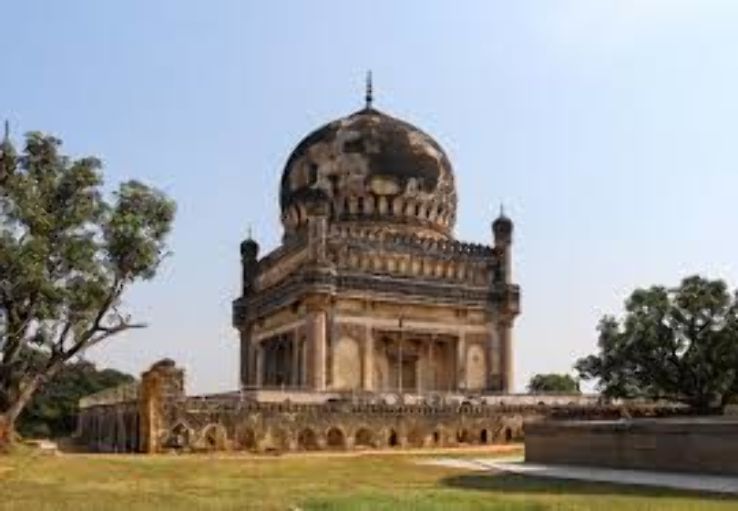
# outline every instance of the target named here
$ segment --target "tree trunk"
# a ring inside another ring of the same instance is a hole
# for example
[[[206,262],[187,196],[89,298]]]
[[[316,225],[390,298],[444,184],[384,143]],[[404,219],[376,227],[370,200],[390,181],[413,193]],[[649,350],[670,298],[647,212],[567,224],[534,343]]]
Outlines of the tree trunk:
[[[50,375],[49,373],[55,373],[56,369],[45,374],[37,374],[23,387],[15,400],[11,402],[9,407],[0,414],[0,450],[3,450],[12,444],[15,438],[15,423],[23,410],[29,402],[45,377]]]
[[[4,452],[10,445],[14,434],[13,430],[5,414],[0,414],[0,453]]]

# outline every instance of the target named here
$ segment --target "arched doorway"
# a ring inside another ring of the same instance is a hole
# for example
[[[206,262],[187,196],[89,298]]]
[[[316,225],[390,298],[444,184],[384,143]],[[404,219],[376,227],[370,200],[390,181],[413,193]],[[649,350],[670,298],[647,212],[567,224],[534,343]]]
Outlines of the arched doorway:
[[[254,450],[256,447],[256,436],[254,430],[250,428],[243,428],[239,431],[238,438],[239,447],[244,450]]]
[[[270,441],[268,444],[268,449],[274,451],[287,451],[289,448],[289,439],[287,433],[284,429],[278,428],[274,428],[270,430],[269,437]]]
[[[319,448],[317,436],[313,430],[309,428],[305,428],[299,432],[297,440],[298,448],[302,450],[318,450]]]
[[[418,448],[423,447],[424,443],[424,436],[422,430],[416,428],[411,430],[408,434],[407,438],[407,442],[409,446]]]
[[[482,429],[480,432],[480,437],[479,435],[480,443],[483,444],[487,444],[489,440],[489,434],[487,429]]]
[[[354,443],[355,447],[374,447],[373,436],[372,432],[366,428],[361,428],[356,431]]]
[[[388,443],[389,447],[396,447],[399,445],[398,436],[396,432],[392,428],[389,432],[388,437]]]
[[[433,443],[436,447],[437,446],[441,445],[441,440],[442,436],[440,431],[438,430],[437,430],[433,432]]]
[[[346,447],[345,437],[344,433],[340,429],[336,427],[331,427],[328,431],[326,435],[326,443],[329,448],[338,449],[342,449]]]
[[[202,448],[209,451],[214,451],[225,450],[226,436],[224,428],[217,424],[210,424],[204,429],[202,435]]]

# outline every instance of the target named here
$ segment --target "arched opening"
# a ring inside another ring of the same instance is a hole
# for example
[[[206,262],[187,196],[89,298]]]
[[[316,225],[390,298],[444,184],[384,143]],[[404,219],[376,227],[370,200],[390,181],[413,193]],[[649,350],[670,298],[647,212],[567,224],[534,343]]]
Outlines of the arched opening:
[[[437,430],[433,432],[433,444],[437,446],[440,445],[441,441],[441,433]]]
[[[298,448],[302,450],[315,450],[319,449],[318,441],[317,440],[317,436],[312,429],[306,428],[301,431],[298,435],[297,442],[298,440]]]
[[[505,428],[504,433],[504,437],[503,435],[504,441],[505,443],[509,443],[512,441],[513,437],[513,436],[512,432],[510,428]]]
[[[408,433],[407,440],[408,445],[412,447],[423,447],[424,443],[424,436],[421,430],[416,428],[412,430]]]
[[[289,446],[288,438],[287,434],[284,429],[276,428],[270,431],[270,441],[269,445],[268,450],[277,451],[284,451],[288,450]]]
[[[326,435],[327,445],[330,448],[336,448],[341,449],[345,448],[345,435],[340,429],[336,427],[331,427],[328,431]]]
[[[487,429],[482,429],[480,432],[480,438],[479,436],[480,442],[480,443],[485,444],[489,443],[488,442],[488,436],[489,434]]]
[[[207,450],[212,451],[225,449],[225,433],[222,428],[217,425],[212,425],[205,428],[202,437],[202,447]]]
[[[354,445],[357,447],[373,447],[373,434],[369,429],[365,428],[361,428],[355,433],[355,438]]]
[[[388,443],[389,447],[396,447],[399,445],[398,438],[396,431],[392,430],[390,430],[388,437]]]
[[[467,430],[463,429],[464,430],[459,430],[456,435],[457,439],[457,443],[461,444],[465,444],[469,443],[469,434]]]
[[[256,436],[254,430],[250,428],[244,428],[239,431],[238,440],[240,448],[244,450],[251,450],[255,449],[256,445]]]

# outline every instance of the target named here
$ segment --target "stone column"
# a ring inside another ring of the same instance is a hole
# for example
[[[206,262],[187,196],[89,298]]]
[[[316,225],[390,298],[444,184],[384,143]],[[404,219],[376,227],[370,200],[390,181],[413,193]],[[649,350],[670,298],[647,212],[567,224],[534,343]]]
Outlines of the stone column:
[[[502,393],[513,393],[514,383],[513,349],[512,347],[512,320],[501,319],[498,325],[498,335],[500,351],[500,364],[502,387]]]
[[[487,364],[487,390],[499,391],[502,385],[500,375],[499,361],[500,357],[497,330],[494,323],[489,323],[487,328],[488,333],[486,350]]]
[[[257,388],[261,388],[263,386],[264,378],[264,354],[263,345],[260,343],[255,346],[256,357],[256,368],[254,382]]]
[[[245,387],[250,384],[251,376],[251,345],[250,326],[248,325],[241,329],[240,352],[240,374],[241,386]]]
[[[374,338],[373,331],[370,327],[365,327],[363,362],[363,390],[370,391],[374,390],[374,383],[373,379],[374,367]]]
[[[427,385],[427,390],[433,391],[437,390],[436,387],[436,368],[434,364],[433,357],[433,346],[435,342],[435,336],[431,334],[430,340],[428,345],[427,368],[428,366]]]
[[[298,331],[296,328],[292,333],[292,355],[290,380],[292,387],[299,387],[300,385],[299,377],[300,373],[299,362],[300,364],[300,351]]]
[[[459,332],[457,342],[456,365],[456,390],[466,390],[466,341],[464,332]]]
[[[310,316],[309,333],[313,356],[312,365],[312,383],[314,390],[319,391],[325,390],[326,382],[326,330],[327,324],[325,311],[321,310],[314,310]]]

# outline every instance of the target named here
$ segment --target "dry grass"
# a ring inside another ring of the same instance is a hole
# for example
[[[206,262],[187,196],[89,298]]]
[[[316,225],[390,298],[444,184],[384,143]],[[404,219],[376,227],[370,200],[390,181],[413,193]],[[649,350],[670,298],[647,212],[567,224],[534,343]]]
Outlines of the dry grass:
[[[738,509],[738,501],[719,496],[660,490],[534,479],[502,474],[482,474],[441,467],[419,466],[414,460],[425,452],[396,454],[326,455],[271,457],[227,456],[183,456],[71,455],[47,456],[24,454],[0,458],[0,510],[150,510],[189,509],[240,510],[246,509],[375,510],[413,509],[432,510],[462,509],[539,510],[733,510]]]

